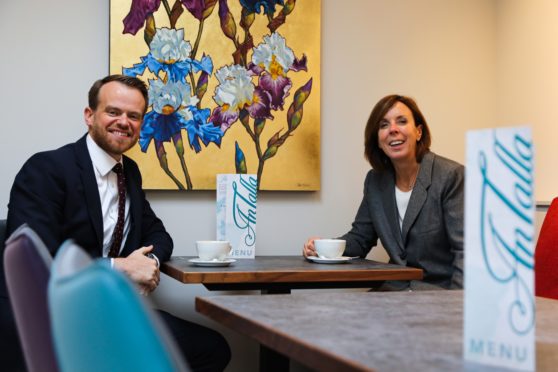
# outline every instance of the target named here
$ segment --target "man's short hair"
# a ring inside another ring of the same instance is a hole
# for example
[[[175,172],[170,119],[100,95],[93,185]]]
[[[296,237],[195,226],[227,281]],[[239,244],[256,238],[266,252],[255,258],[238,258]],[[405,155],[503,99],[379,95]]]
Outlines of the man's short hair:
[[[126,86],[139,91],[142,95],[145,101],[145,105],[143,115],[147,111],[148,101],[148,90],[146,84],[141,80],[135,77],[122,75],[118,74],[110,75],[102,79],[96,81],[91,87],[89,91],[88,98],[88,102],[89,106],[92,110],[96,110],[98,105],[99,99],[99,92],[102,86],[110,82],[118,82]]]

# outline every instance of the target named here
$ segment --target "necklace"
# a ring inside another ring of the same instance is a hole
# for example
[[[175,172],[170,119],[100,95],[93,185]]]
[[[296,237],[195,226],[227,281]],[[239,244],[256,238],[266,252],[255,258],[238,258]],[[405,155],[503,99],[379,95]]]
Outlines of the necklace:
[[[413,189],[417,179],[420,168],[420,164],[418,164],[416,171],[411,181],[412,182],[409,182],[408,186],[402,188],[404,189],[400,190],[403,191],[407,192],[412,190]]]

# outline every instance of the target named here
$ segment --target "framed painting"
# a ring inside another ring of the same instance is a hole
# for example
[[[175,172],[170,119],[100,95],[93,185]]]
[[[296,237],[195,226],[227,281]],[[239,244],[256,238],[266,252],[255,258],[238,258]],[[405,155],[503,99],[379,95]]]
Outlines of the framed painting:
[[[138,144],[126,154],[139,164],[146,189],[208,190],[216,188],[216,174],[239,173],[257,174],[259,190],[318,190],[320,186],[320,27],[321,5],[318,0],[110,0],[110,72],[139,77],[148,85],[149,101]]]

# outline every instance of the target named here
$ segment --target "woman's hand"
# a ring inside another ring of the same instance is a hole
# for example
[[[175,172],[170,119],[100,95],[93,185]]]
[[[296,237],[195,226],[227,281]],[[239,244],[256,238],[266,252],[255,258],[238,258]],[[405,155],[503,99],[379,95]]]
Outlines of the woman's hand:
[[[314,236],[314,237],[309,238],[304,245],[303,250],[303,255],[304,257],[313,256],[317,256],[314,245],[314,240],[316,239],[320,239],[320,237],[318,237]]]

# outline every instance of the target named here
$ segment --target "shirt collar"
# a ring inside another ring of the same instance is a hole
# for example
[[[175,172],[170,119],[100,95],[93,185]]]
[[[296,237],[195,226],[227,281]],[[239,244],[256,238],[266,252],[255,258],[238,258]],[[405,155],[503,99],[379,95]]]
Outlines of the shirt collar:
[[[118,162],[113,158],[105,151],[91,138],[90,134],[87,134],[86,139],[87,148],[89,152],[94,168],[98,171],[101,176],[106,176]]]

